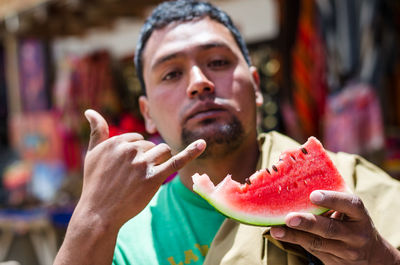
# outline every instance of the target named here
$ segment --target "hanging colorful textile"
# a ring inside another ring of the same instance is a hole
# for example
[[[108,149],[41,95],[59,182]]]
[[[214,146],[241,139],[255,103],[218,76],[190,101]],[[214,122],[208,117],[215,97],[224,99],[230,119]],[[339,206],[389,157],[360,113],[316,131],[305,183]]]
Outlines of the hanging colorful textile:
[[[293,94],[293,99],[295,110],[298,116],[298,121],[303,134],[303,138],[313,135],[318,137],[320,134],[320,121],[324,110],[326,94],[325,67],[325,59],[324,48],[316,26],[315,19],[316,13],[314,1],[301,1],[299,20],[296,41],[292,54]]]
[[[343,90],[329,98],[328,101],[326,113],[324,142],[327,149],[336,152],[341,151],[359,154],[367,154],[381,149],[384,144],[384,137],[383,124],[380,103],[373,89],[368,85],[360,83],[355,83],[347,86]]]
[[[31,39],[27,39],[20,42],[19,57],[19,74],[21,95],[23,110],[25,112],[48,110],[50,106],[46,81],[47,75],[45,53],[44,49],[45,49],[43,42],[39,40]]]

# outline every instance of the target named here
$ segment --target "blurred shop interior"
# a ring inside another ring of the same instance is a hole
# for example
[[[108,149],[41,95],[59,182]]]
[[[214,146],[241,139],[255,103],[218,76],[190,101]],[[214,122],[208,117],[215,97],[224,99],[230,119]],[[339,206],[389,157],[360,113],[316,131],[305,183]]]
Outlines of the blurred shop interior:
[[[110,136],[133,131],[144,134],[146,138],[156,142],[162,141],[159,136],[146,134],[137,104],[137,99],[141,92],[132,60],[140,26],[153,6],[162,1],[150,0],[0,0],[0,261],[13,260],[20,264],[46,265],[52,263],[81,190],[83,161],[89,137],[89,125],[83,115],[84,110],[91,107],[104,115],[110,126]],[[264,101],[259,113],[259,124],[262,131],[278,130],[303,143],[311,134],[320,139],[328,150],[360,154],[381,167],[393,177],[400,179],[400,48],[400,1],[386,0],[213,0],[212,2],[229,13],[243,34],[249,47],[253,63],[259,70]]]

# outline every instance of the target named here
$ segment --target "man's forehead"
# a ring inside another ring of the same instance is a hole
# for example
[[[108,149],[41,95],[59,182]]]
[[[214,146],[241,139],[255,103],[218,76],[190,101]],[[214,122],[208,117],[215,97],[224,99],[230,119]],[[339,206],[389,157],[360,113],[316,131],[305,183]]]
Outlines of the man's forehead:
[[[191,45],[200,46],[208,45],[210,43],[223,43],[229,46],[237,46],[232,34],[224,25],[208,17],[203,18],[190,21],[178,22],[174,22],[160,29],[155,30],[149,38],[143,53],[143,64],[150,63],[151,65],[151,60],[158,56],[164,56],[169,53],[175,53],[183,50]]]
[[[216,24],[218,24],[224,27],[226,26],[217,21],[213,19],[212,20],[209,16],[205,16],[203,17],[197,17],[190,20],[182,20],[172,21],[166,25],[162,27],[154,29],[152,34],[150,36],[148,41],[154,37],[155,36],[159,35],[163,35],[177,28],[187,27],[191,27],[195,26],[199,23],[208,25],[212,28]],[[191,33],[196,34],[196,31]]]

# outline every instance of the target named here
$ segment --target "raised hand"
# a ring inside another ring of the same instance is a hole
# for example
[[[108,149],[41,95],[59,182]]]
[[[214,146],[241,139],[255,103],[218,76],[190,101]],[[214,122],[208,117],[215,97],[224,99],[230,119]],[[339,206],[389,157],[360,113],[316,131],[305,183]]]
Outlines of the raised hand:
[[[120,227],[127,221],[138,214],[149,202],[163,182],[168,176],[181,168],[201,154],[204,150],[206,145],[204,140],[197,140],[176,155],[172,155],[169,146],[165,144],[156,145],[151,142],[144,140],[142,135],[135,133],[129,133],[109,138],[108,126],[101,114],[89,109],[85,114],[90,123],[91,132],[88,150],[85,158],[83,187],[81,196],[70,221],[64,241],[54,263],[55,265],[68,264],[105,264],[111,264],[117,236]]]
[[[318,216],[306,213],[290,213],[286,218],[287,227],[275,227],[271,228],[271,235],[278,240],[300,245],[309,252],[320,259],[325,265],[342,264],[372,265],[373,264],[400,264],[400,252],[379,235],[360,198],[353,194],[328,191],[314,191],[310,196],[311,201],[316,204],[333,210],[322,216]]]
[[[205,143],[202,139],[195,141],[177,155],[172,156],[170,147],[164,143],[157,145],[149,141],[144,140],[142,135],[135,133],[129,133],[108,138],[108,125],[102,116],[93,110],[89,110],[84,113],[91,124],[91,133],[88,151],[85,159],[84,170],[84,179],[82,195],[79,203],[84,205],[101,216],[111,220],[119,226],[137,214],[144,208],[167,177],[201,154],[205,148]]]

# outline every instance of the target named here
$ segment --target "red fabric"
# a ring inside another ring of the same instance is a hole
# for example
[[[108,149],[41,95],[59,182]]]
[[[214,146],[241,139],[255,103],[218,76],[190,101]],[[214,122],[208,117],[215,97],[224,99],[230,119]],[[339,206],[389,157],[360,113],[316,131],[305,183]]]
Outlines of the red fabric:
[[[128,114],[123,114],[119,124],[116,125],[112,124],[109,125],[109,136],[111,137],[125,133],[134,132],[141,133],[141,134],[145,133],[145,127],[143,122],[132,115]]]
[[[325,67],[325,53],[322,41],[315,26],[315,7],[313,1],[302,1],[301,6],[296,43],[292,54],[293,70],[293,98],[294,106],[298,116],[299,127],[302,129],[303,138],[313,135],[319,137],[321,125],[320,122],[322,120],[325,107],[326,90]]]

